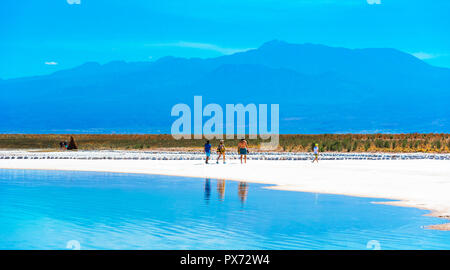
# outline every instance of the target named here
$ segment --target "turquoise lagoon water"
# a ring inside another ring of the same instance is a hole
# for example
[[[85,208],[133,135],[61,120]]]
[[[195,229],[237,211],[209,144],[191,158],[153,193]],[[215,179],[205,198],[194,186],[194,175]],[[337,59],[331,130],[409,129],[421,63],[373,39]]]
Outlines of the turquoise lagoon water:
[[[69,248],[94,249],[367,249],[367,243],[372,240],[382,249],[450,249],[450,232],[423,229],[425,225],[444,223],[441,219],[422,216],[428,212],[418,209],[372,204],[375,199],[265,189],[266,185],[222,180],[131,174],[22,170],[0,170],[0,249],[65,249]]]

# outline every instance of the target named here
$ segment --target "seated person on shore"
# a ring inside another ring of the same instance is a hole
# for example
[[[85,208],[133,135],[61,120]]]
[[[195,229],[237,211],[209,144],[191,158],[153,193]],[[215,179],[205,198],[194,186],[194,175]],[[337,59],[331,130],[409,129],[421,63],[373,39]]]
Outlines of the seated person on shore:
[[[248,150],[248,145],[246,140],[245,139],[241,139],[241,140],[238,144],[238,154],[240,154],[241,165],[242,163],[242,159],[244,156],[244,162],[246,163],[247,156]]]
[[[209,141],[210,140],[207,140],[204,146],[204,150],[206,155],[206,160],[205,162],[207,165],[210,157],[211,151],[211,145]]]
[[[225,151],[224,140],[220,140],[220,143],[217,149],[217,151],[218,155],[219,155],[217,160],[217,164],[219,164],[219,160],[222,155],[223,157],[223,164],[226,164],[225,159]]]

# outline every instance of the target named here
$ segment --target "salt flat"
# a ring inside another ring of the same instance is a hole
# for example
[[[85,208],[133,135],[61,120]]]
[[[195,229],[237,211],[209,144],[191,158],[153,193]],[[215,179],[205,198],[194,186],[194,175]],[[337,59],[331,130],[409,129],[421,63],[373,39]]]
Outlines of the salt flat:
[[[433,216],[450,218],[450,161],[443,160],[324,160],[314,164],[306,160],[249,160],[247,164],[240,164],[239,160],[228,160],[227,164],[217,163],[206,164],[201,160],[113,160],[103,159],[95,160],[73,159],[0,159],[0,169],[24,169],[67,170],[155,174],[207,178],[213,178],[272,184],[274,189],[336,194],[399,200],[387,203],[395,205],[421,208],[431,210]],[[447,230],[450,226],[432,227]]]

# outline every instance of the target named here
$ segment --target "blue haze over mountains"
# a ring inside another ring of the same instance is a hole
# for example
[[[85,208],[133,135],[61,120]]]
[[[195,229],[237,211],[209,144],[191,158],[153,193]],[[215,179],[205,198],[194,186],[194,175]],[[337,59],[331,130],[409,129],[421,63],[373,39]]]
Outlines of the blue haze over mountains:
[[[102,65],[92,62],[70,69],[59,71],[50,75],[4,80],[0,80],[0,133],[170,133],[170,127],[175,118],[170,116],[171,107],[179,102],[193,106],[193,95],[203,95],[203,104],[216,103],[223,105],[230,103],[280,104],[280,133],[353,133],[450,132],[450,69],[434,67],[413,56],[394,49],[350,49],[311,44],[292,44],[275,40],[266,43],[256,49],[219,57],[206,59],[165,57],[153,62],[130,62],[116,61]]]

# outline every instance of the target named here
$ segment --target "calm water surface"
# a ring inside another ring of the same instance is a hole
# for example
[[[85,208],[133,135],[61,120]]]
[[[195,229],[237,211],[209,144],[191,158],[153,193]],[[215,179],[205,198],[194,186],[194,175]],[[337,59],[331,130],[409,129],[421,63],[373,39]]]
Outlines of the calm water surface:
[[[442,219],[422,216],[428,212],[418,209],[372,204],[376,199],[273,190],[265,189],[266,185],[222,180],[131,174],[21,170],[0,170],[0,249],[66,249],[69,243],[80,244],[81,249],[367,249],[368,241],[377,240],[382,249],[450,249],[450,232],[446,232],[422,229],[425,225],[445,223]]]

